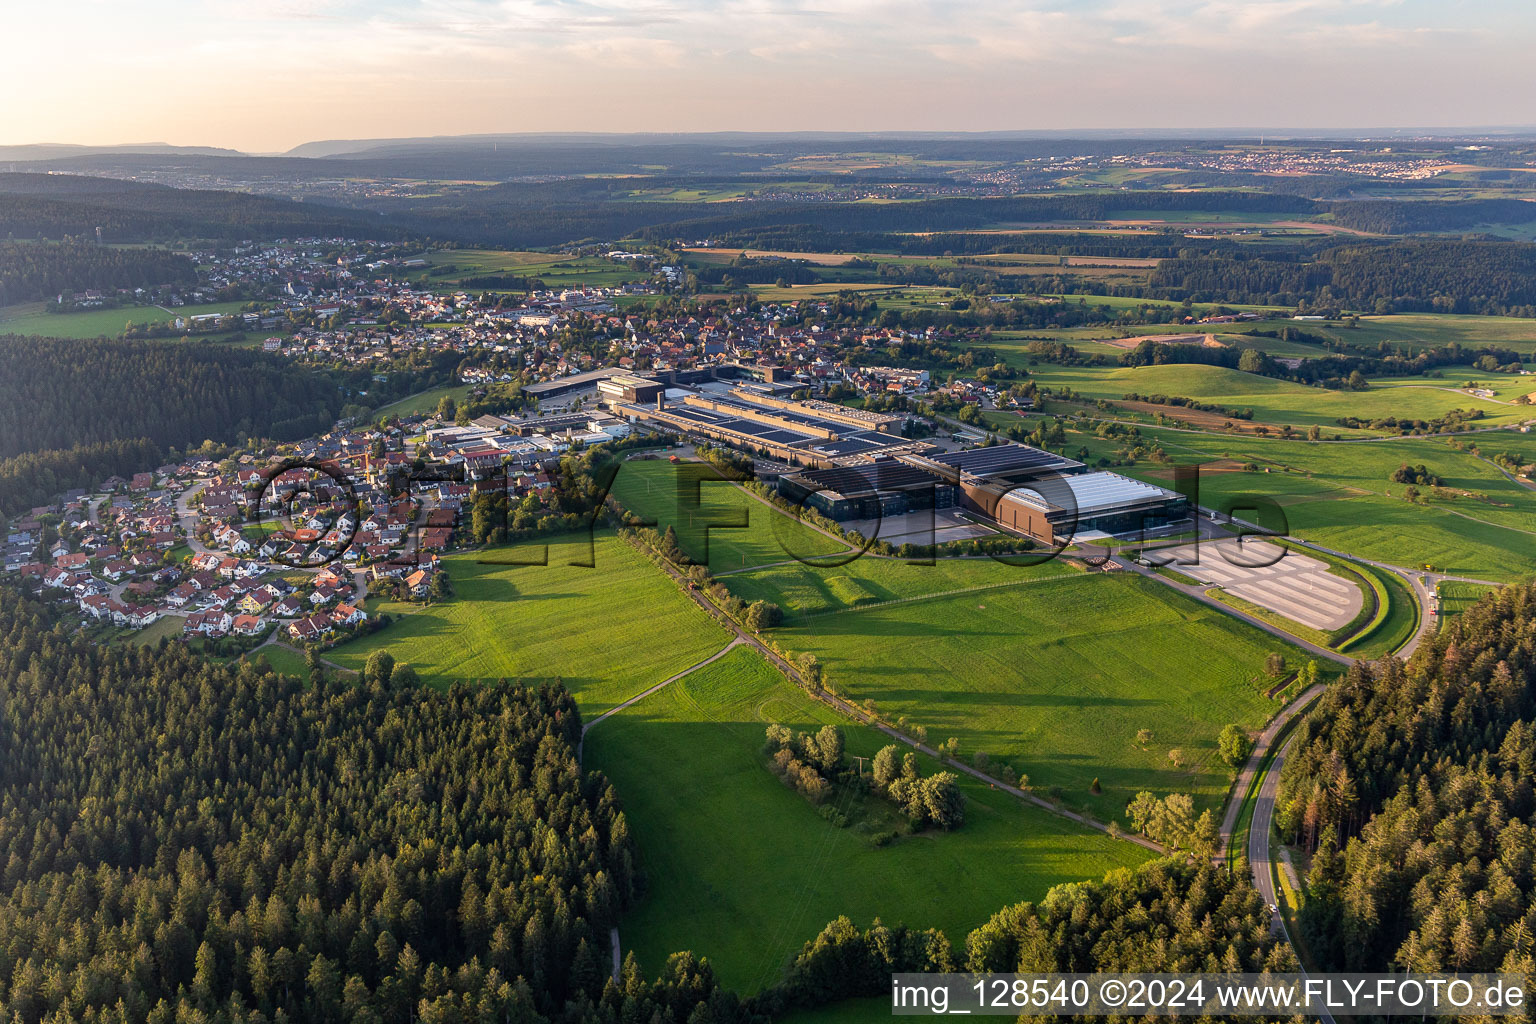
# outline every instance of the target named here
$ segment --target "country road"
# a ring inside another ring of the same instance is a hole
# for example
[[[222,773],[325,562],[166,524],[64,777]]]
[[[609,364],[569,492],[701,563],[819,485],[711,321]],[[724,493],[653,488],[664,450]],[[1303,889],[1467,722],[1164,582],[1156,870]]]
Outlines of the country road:
[[[1222,840],[1222,858],[1230,846],[1237,820],[1246,801],[1246,795],[1254,776],[1260,768],[1276,738],[1286,725],[1325,691],[1325,684],[1318,683],[1304,691],[1273,717],[1255,741],[1255,746],[1233,786],[1220,829]]]

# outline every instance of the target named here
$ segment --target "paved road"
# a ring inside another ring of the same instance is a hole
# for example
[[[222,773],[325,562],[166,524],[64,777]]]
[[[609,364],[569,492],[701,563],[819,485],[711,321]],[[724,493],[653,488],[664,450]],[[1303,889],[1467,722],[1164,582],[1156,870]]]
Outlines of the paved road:
[[[1275,866],[1271,862],[1271,846],[1270,835],[1281,769],[1294,739],[1294,734],[1277,753],[1258,795],[1249,837],[1248,854],[1256,888],[1268,906],[1278,908],[1274,878]],[[1271,929],[1283,936],[1295,951],[1296,947],[1289,934],[1283,916],[1275,909],[1272,913]],[[1325,1010],[1321,1010],[1318,1017],[1326,1024],[1335,1024],[1335,1018]],[[1307,972],[1300,964],[1299,951],[1297,957],[1300,973],[1305,977]]]
[[[1224,858],[1230,845],[1237,820],[1246,801],[1246,796],[1253,778],[1261,766],[1277,736],[1287,723],[1308,706],[1325,691],[1326,686],[1319,682],[1300,694],[1274,717],[1257,738],[1254,748],[1232,789],[1233,798],[1229,802],[1221,825],[1222,851],[1220,859]]]
[[[1256,797],[1248,844],[1248,856],[1256,887],[1268,906],[1278,906],[1273,876],[1274,868],[1271,862],[1271,828],[1281,769],[1293,740],[1289,740],[1277,753]],[[1278,930],[1284,925],[1277,911],[1273,916],[1273,926]]]

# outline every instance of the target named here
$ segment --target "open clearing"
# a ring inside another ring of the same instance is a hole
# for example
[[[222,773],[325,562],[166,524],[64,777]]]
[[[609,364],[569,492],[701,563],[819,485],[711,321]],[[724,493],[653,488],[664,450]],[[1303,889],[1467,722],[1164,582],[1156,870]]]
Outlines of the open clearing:
[[[761,754],[765,724],[772,721],[807,730],[828,723],[843,726],[849,754],[870,756],[889,739],[872,729],[851,724],[789,683],[753,652],[741,648],[593,727],[585,741],[585,766],[604,770],[620,792],[650,886],[647,896],[620,924],[621,945],[653,973],[675,950],[690,949],[711,959],[725,986],[751,992],[774,980],[787,959],[840,913],[867,927],[878,916],[886,923],[943,928],[958,948],[967,933],[1004,905],[1041,897],[1051,885],[1089,878],[1148,859],[1148,850],[1086,830],[962,775],[967,820],[959,831],[905,837],[880,847],[852,828],[837,828],[769,771]],[[938,766],[923,758],[924,775]]]
[[[326,656],[344,667],[361,670],[372,651],[383,649],[416,668],[426,682],[444,686],[452,680],[497,678],[560,679],[575,696],[585,716],[597,714],[718,651],[729,639],[723,630],[638,553],[610,533],[598,532],[590,550],[585,535],[567,535],[549,539],[547,565],[486,565],[477,559],[542,559],[543,545],[526,543],[443,558],[455,597],[428,607],[369,599],[368,610],[396,617],[385,629],[334,649]],[[575,565],[590,556],[595,567]]]
[[[43,303],[28,303],[0,309],[0,334],[34,335],[72,339],[121,336],[128,324],[170,324],[177,318],[208,314],[230,314],[239,312],[246,303],[236,301],[179,307],[171,311],[157,306],[142,306],[60,313],[46,313]]]
[[[995,768],[1005,762],[1043,791],[1058,786],[1066,803],[1105,819],[1123,818],[1125,804],[1138,790],[1191,793],[1200,808],[1217,806],[1227,789],[1227,772],[1216,756],[1216,734],[1228,722],[1256,730],[1273,712],[1263,660],[1276,650],[1296,664],[1302,655],[1288,644],[1147,579],[1129,575],[1075,573],[1035,582],[792,619],[772,637],[790,652],[811,652],[821,661],[830,687],[855,702],[871,699],[888,720],[904,716],[927,729],[931,743],[957,736],[963,757],[985,751]],[[1134,740],[1143,727],[1154,737],[1144,750]],[[1168,758],[1171,747],[1180,749],[1179,766]],[[760,585],[750,590],[772,597],[772,589]],[[734,591],[747,577],[728,577]],[[1090,792],[1096,778],[1103,792]]]

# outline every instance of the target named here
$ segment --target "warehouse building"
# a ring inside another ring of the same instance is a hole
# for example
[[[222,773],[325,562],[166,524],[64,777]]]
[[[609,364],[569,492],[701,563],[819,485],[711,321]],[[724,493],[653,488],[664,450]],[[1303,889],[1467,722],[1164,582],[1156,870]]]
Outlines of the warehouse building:
[[[882,458],[867,464],[812,470],[782,476],[777,484],[780,495],[797,504],[812,508],[831,519],[842,521],[890,517],[923,510],[953,508],[956,502],[957,487],[931,473],[892,458]]]

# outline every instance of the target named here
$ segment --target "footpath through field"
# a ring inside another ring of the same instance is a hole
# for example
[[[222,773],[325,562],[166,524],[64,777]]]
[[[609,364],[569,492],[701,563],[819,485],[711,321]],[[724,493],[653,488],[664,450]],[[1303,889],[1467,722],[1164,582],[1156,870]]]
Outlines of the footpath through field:
[[[751,646],[788,678],[797,682],[803,690],[848,718],[878,730],[897,742],[905,744],[951,769],[964,773],[995,788],[1080,825],[1141,846],[1160,854],[1167,852],[1162,846],[1142,836],[1125,832],[1083,814],[1066,809],[1050,801],[987,774],[966,763],[953,759],[881,722],[860,708],[818,687],[809,686],[795,667],[707,599],[701,591],[690,589],[686,578],[676,567],[654,555],[632,539],[626,539],[642,554],[669,575],[682,591],[736,636],[742,645]]]

